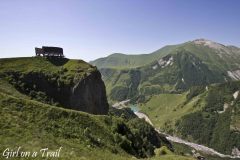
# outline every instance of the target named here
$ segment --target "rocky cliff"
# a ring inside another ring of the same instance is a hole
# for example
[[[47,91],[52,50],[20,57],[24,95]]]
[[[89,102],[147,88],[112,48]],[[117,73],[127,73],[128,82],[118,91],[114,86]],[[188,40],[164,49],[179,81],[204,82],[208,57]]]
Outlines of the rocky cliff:
[[[106,114],[108,111],[108,105],[106,95],[105,86],[101,78],[101,75],[99,71],[94,71],[83,79],[77,82],[71,89],[71,91],[69,95],[69,106],[73,108],[74,109],[83,111],[95,114]]]
[[[66,108],[69,108],[94,114],[108,114],[108,105],[106,95],[105,86],[101,78],[101,74],[96,68],[81,60],[55,59],[47,59],[39,57],[37,58],[26,58],[4,59],[0,59],[1,66],[0,70],[1,80],[3,80],[15,87],[18,91],[26,95],[31,99],[54,105]]]

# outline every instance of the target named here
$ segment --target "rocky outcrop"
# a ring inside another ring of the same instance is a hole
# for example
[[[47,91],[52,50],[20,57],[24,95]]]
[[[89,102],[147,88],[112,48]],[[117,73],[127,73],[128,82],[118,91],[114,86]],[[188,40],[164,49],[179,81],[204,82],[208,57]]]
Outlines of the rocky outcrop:
[[[233,71],[227,71],[228,76],[234,80],[240,80],[240,70],[237,70]]]
[[[0,75],[3,75],[17,90],[35,100],[53,105],[76,110],[87,112],[93,114],[107,114],[109,108],[106,96],[106,92],[104,82],[102,81],[100,72],[94,67],[89,65],[89,67],[84,70],[80,68],[76,68],[74,72],[67,69],[67,67],[64,72],[55,71],[44,72],[40,70],[34,70],[26,72],[13,71],[9,71],[2,73],[0,71]]]
[[[83,79],[79,81],[74,86],[71,90],[71,92],[69,98],[69,104],[72,108],[83,111],[95,114],[106,114],[108,111],[108,105],[106,95],[105,86],[101,78],[101,75],[99,71],[95,71]]]

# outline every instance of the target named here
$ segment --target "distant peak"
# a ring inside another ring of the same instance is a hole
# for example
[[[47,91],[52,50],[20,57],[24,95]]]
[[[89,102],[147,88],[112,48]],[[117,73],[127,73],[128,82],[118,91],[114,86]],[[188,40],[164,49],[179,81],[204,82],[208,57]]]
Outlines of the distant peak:
[[[112,53],[111,56],[120,55],[125,55],[122,53]]]
[[[219,50],[223,49],[224,51],[225,46],[222,44],[209,40],[201,38],[202,39],[198,39],[191,41],[191,42],[197,45],[203,45],[208,47],[211,48]]]
[[[198,43],[217,43],[215,42],[207,39],[201,38],[200,39],[196,39],[191,42]]]

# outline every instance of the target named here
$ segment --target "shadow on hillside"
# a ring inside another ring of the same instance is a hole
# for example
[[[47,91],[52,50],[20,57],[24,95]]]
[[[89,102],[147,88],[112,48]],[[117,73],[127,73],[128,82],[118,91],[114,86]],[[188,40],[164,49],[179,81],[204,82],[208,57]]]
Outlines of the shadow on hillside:
[[[49,57],[46,59],[54,65],[57,66],[61,66],[68,62],[70,60],[66,58]]]

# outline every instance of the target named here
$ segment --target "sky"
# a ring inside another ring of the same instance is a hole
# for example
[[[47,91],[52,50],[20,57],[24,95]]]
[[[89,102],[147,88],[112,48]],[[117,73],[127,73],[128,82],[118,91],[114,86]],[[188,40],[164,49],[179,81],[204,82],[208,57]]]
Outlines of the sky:
[[[138,54],[143,54],[150,53],[166,45],[173,44],[177,44],[200,38],[204,38],[228,45],[234,45],[240,47],[240,0],[38,0],[1,0],[0,7],[0,58],[34,56],[35,54],[34,48],[44,46],[57,46],[63,48],[66,57],[74,59],[81,59],[88,61],[109,55],[113,53]]]

